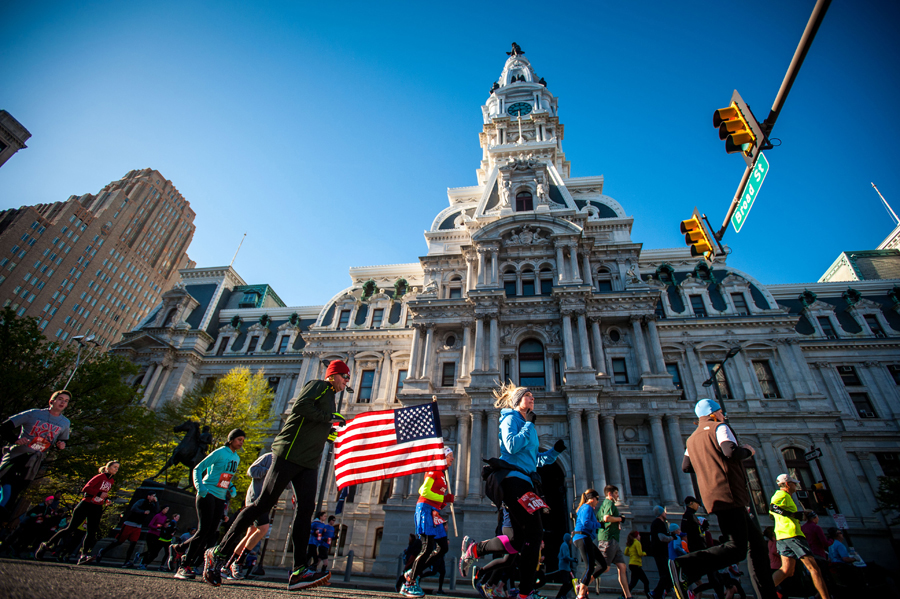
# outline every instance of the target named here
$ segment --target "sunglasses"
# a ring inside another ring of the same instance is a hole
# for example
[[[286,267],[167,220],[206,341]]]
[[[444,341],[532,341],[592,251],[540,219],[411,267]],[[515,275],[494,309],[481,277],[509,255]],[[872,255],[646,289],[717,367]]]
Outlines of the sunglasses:
[[[344,380],[348,380],[349,381],[351,377],[350,376],[349,374],[342,374],[340,375]]]

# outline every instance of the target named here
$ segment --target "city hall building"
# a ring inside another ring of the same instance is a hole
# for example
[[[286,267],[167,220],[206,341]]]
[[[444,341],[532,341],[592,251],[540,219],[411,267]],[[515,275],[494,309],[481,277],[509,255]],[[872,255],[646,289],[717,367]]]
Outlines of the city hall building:
[[[877,276],[897,266],[897,249],[878,256],[879,268],[852,269],[839,260],[833,271],[869,274],[811,284],[767,286],[748,273],[690,257],[689,249],[646,249],[631,237],[633,219],[619,202],[604,194],[604,176],[574,177],[562,148],[563,132],[556,99],[521,51],[515,46],[482,109],[481,159],[475,186],[452,187],[425,235],[425,254],[411,263],[351,268],[348,288],[323,292],[323,306],[287,307],[268,284],[249,284],[230,267],[183,269],[179,283],[161,295],[160,305],[112,350],[141,364],[145,401],[153,408],[239,366],[264,371],[275,393],[273,433],[304,383],[322,376],[329,360],[344,359],[351,369],[354,393],[344,393],[342,413],[349,418],[366,411],[416,405],[437,398],[445,443],[455,449],[457,460],[451,473],[459,536],[490,537],[497,523],[496,510],[482,494],[481,459],[499,455],[498,420],[491,393],[500,379],[531,387],[537,400],[537,428],[544,450],[562,437],[569,449],[541,471],[550,512],[545,521],[548,561],[553,565],[562,533],[572,529],[570,514],[582,490],[617,484],[627,528],[648,529],[655,504],[679,513],[681,499],[693,493],[691,478],[680,471],[686,438],[695,430],[694,402],[719,392],[741,441],[758,449],[748,468],[754,501],[764,524],[777,474],[788,471],[803,482],[799,501],[820,513],[823,527],[845,521],[862,556],[890,564],[888,519],[874,511],[879,475],[900,475],[900,281]],[[354,551],[354,570],[392,576],[414,526],[413,512],[422,475],[353,486],[344,511],[338,556]],[[292,510],[288,496],[274,522],[266,563],[280,563]],[[338,496],[331,474],[325,496],[330,513]]]

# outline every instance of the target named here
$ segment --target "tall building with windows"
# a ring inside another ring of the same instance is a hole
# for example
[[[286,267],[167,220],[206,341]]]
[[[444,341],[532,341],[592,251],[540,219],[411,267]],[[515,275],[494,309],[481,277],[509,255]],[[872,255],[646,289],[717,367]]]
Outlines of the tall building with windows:
[[[759,449],[748,465],[753,499],[764,525],[771,523],[766,509],[779,473],[788,472],[803,482],[796,499],[821,514],[823,527],[845,520],[860,552],[891,562],[887,519],[873,510],[879,475],[900,475],[900,281],[888,279],[769,286],[721,261],[709,266],[686,249],[647,249],[631,237],[633,220],[619,202],[604,193],[604,176],[575,177],[562,147],[564,132],[554,95],[518,47],[514,47],[484,105],[480,161],[473,186],[452,188],[425,235],[427,253],[413,263],[350,268],[350,284],[316,307],[287,307],[264,285],[248,285],[230,268],[182,270],[182,284],[165,293],[158,308],[114,349],[140,363],[146,401],[155,406],[239,365],[265,371],[276,391],[273,433],[298,390],[310,379],[322,378],[328,361],[339,358],[349,364],[354,392],[344,394],[341,412],[349,418],[364,412],[438,401],[445,443],[455,448],[457,459],[451,474],[459,533],[484,538],[496,528],[496,511],[482,493],[481,460],[499,454],[498,420],[491,393],[501,379],[533,389],[542,448],[566,438],[569,449],[541,472],[550,513],[545,519],[548,568],[553,569],[562,533],[571,530],[570,512],[584,488],[617,484],[628,525],[647,531],[655,504],[679,513],[683,497],[693,494],[691,479],[680,470],[686,439],[695,429],[694,402],[719,394],[742,441]],[[388,575],[396,572],[396,557],[407,544],[421,476],[352,486],[344,511],[338,557],[354,549],[354,568]],[[280,561],[291,514],[289,495],[275,520],[267,560]],[[338,496],[330,472],[325,492],[329,512]]]
[[[65,344],[75,335],[94,335],[101,348],[117,342],[122,334],[139,323],[158,302],[161,294],[179,279],[179,269],[194,266],[186,253],[194,232],[194,211],[173,185],[156,170],[131,171],[118,181],[113,181],[97,193],[71,197],[65,201],[0,211],[0,301],[20,315],[39,318],[39,327],[50,340]]]

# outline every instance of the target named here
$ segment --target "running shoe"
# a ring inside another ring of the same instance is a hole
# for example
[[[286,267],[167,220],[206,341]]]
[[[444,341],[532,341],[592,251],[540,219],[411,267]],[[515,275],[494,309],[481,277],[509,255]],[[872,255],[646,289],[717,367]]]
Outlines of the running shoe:
[[[46,542],[42,542],[37,549],[34,554],[34,559],[38,561],[42,561],[44,555],[48,549]]]
[[[419,586],[417,581],[414,581],[413,583],[405,585],[403,589],[401,589],[401,594],[406,597],[410,597],[414,598],[423,597],[425,593]]]
[[[209,548],[204,553],[204,563],[202,572],[203,580],[209,584],[216,587],[222,585],[222,577],[220,571],[225,560],[224,558],[220,558],[216,555],[215,548]]]
[[[297,590],[316,587],[330,584],[331,572],[319,573],[303,568],[291,573],[288,584],[288,590]]]
[[[472,587],[478,592],[478,584],[480,580],[481,576],[482,568],[477,566],[472,568],[471,581]]]
[[[119,568],[126,569],[133,568],[134,566],[132,562],[131,561],[127,561]]]
[[[102,557],[103,549],[99,549],[94,556],[94,558],[93,562],[97,564],[100,564]]]
[[[232,579],[239,580],[244,578],[244,576],[241,572],[240,566],[236,563],[232,563],[228,569],[229,571],[229,577]]]
[[[494,589],[491,585],[479,583],[475,583],[475,589],[478,593],[482,599],[492,599],[494,596]]]
[[[168,549],[168,557],[165,563],[166,567],[170,572],[174,572],[178,566],[184,554],[183,552],[178,550],[176,544],[171,544]]]
[[[476,560],[474,548],[475,548],[475,544],[467,534],[462,541],[461,556],[459,563],[459,571],[462,577],[467,577],[468,573],[468,569],[472,563]]]
[[[673,584],[674,591],[677,599],[690,599],[688,587],[688,582],[681,566],[676,560],[669,560],[668,564],[669,570]]]
[[[82,554],[77,561],[76,565],[87,565],[95,562],[95,557],[90,555],[84,555]]]
[[[178,579],[187,580],[192,580],[196,578],[196,574],[191,567],[180,567],[174,576],[174,578]]]

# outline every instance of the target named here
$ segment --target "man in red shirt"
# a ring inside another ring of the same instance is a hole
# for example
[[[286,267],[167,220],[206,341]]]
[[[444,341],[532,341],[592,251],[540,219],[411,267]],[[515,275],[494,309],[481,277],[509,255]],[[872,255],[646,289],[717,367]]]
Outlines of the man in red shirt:
[[[808,514],[806,522],[800,527],[805,536],[812,552],[816,556],[824,559],[828,559],[828,549],[829,543],[823,530],[818,524],[819,516],[814,513]]]

